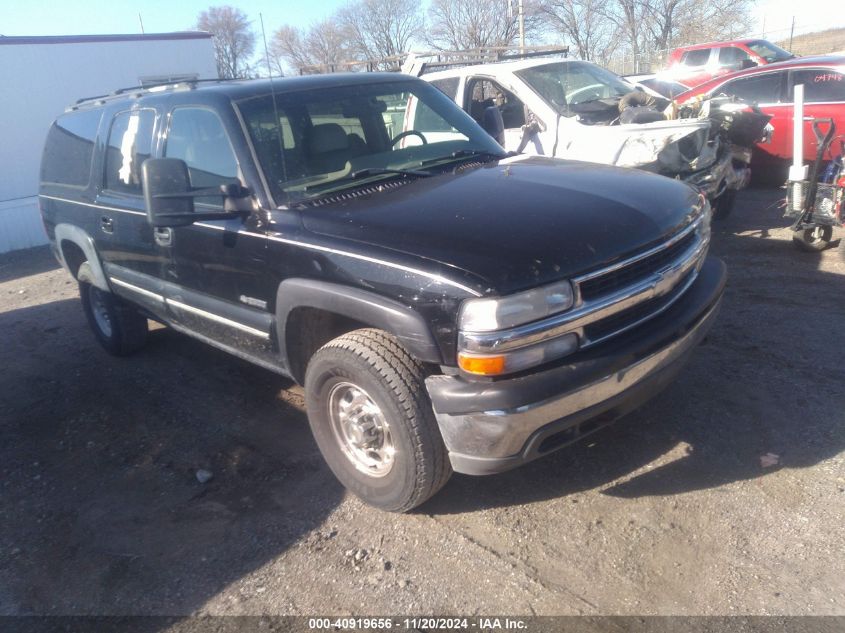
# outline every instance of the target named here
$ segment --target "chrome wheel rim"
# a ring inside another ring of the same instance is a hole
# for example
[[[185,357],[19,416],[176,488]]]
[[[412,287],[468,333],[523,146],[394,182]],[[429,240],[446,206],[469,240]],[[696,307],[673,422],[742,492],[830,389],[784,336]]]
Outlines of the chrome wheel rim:
[[[389,426],[382,411],[365,390],[351,382],[341,382],[334,385],[329,394],[329,411],[333,435],[344,454],[359,471],[374,477],[383,477],[391,471],[394,462],[395,450]]]
[[[108,309],[105,300],[104,293],[92,285],[89,291],[89,302],[96,324],[105,337],[111,337],[113,330]]]

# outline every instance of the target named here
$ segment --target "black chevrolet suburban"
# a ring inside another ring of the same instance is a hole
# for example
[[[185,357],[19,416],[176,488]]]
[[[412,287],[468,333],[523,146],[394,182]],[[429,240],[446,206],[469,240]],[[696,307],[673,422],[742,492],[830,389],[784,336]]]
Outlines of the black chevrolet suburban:
[[[407,511],[443,487],[452,471],[482,475],[510,469],[573,442],[634,408],[669,383],[710,327],[719,307],[726,274],[722,261],[707,257],[711,212],[705,198],[686,184],[638,171],[563,160],[506,154],[472,119],[432,85],[398,74],[361,73],[267,80],[190,82],[127,90],[78,102],[57,119],[48,134],[41,170],[40,208],[57,259],[78,280],[83,309],[97,339],[111,354],[128,355],[145,344],[149,318],[304,384],[310,428],[330,468],[344,485],[367,502],[390,511]]]

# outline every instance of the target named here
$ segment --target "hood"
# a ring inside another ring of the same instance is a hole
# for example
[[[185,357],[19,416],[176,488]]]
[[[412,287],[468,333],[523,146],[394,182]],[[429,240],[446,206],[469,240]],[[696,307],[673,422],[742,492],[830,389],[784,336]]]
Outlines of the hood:
[[[305,229],[326,236],[376,245],[459,268],[489,281],[491,293],[506,294],[595,269],[658,242],[688,222],[691,207],[697,203],[697,194],[691,187],[661,176],[601,165],[539,157],[521,156],[456,173],[417,180],[404,186],[311,208],[307,207],[301,212]]]
[[[618,125],[599,125],[585,126],[585,131],[580,134],[570,134],[571,128],[562,126],[560,132],[561,146],[556,154],[561,157],[597,162],[624,167],[667,167],[669,171],[683,171],[684,165],[661,166],[661,153],[668,147],[689,136],[689,147],[683,149],[688,161],[696,158],[702,150],[707,140],[712,125],[706,120],[664,120],[649,123]]]

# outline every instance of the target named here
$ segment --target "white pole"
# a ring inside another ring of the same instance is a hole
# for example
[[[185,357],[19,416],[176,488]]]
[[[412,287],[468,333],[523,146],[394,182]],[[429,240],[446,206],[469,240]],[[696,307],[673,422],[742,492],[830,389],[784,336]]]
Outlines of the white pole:
[[[521,54],[524,53],[525,41],[524,18],[523,0],[519,0],[518,5],[519,32],[520,52]]]
[[[800,211],[803,205],[803,189],[800,181],[807,180],[807,167],[803,164],[804,134],[804,84],[794,85],[793,130],[793,163],[789,171],[789,180],[794,181],[792,201],[793,210]]]

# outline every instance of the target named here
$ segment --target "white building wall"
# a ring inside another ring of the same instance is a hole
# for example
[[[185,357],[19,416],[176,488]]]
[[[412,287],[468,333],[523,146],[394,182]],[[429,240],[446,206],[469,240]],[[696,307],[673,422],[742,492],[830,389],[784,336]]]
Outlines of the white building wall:
[[[37,196],[41,154],[48,129],[55,118],[79,98],[107,94],[118,88],[138,85],[142,78],[181,75],[195,75],[199,78],[215,78],[217,74],[211,38],[157,39],[153,34],[143,38],[112,41],[68,41],[63,38],[47,38],[31,43],[8,43],[14,38],[0,38],[0,182],[0,253],[47,243],[37,206]]]

